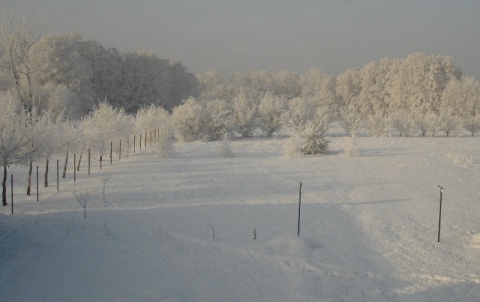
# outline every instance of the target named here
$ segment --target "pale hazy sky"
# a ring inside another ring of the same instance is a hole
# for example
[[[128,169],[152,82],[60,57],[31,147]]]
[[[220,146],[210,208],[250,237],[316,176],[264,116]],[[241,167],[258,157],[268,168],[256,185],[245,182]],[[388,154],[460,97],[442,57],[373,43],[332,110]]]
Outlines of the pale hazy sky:
[[[318,67],[331,74],[338,74],[352,67],[361,67],[373,60],[378,62],[382,57],[402,58],[413,52],[420,52],[452,56],[465,75],[471,75],[480,80],[480,0],[275,0],[50,0],[0,0],[0,12],[12,8],[16,12],[26,12],[36,16],[42,15],[47,22],[47,31],[59,34],[74,32],[81,34],[84,39],[95,39],[105,46],[127,51],[140,50],[153,50],[159,57],[171,60],[178,59],[193,73],[200,73],[214,68],[225,75],[234,71],[261,70],[276,71],[288,69],[301,73],[313,67]]]

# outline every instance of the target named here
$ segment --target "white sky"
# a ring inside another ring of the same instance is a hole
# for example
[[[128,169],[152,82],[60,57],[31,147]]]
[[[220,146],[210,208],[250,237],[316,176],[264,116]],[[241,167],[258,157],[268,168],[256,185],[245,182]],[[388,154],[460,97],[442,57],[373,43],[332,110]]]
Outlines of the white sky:
[[[225,75],[234,71],[261,70],[276,71],[288,69],[302,73],[313,67],[322,68],[326,73],[338,74],[352,67],[361,67],[373,60],[378,62],[382,57],[402,58],[413,52],[421,51],[426,53],[452,56],[464,73],[480,79],[480,1],[474,0],[251,0],[81,0],[0,0],[0,11],[11,9],[43,17],[47,22],[49,32],[60,34],[75,32],[81,34],[84,39],[93,39],[108,47],[115,47],[120,50],[153,50],[159,57],[172,60],[179,59],[192,73],[201,73],[213,68]]]

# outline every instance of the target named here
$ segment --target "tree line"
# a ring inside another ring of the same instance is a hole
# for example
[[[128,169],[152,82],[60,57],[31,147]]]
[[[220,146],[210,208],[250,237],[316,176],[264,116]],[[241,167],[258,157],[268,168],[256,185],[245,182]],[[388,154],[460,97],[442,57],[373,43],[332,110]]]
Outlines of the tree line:
[[[56,35],[37,31],[35,25],[30,17],[11,14],[4,14],[0,30],[0,92],[10,93],[30,111],[34,106],[38,110],[48,112],[57,117],[61,115],[77,120],[88,114],[99,101],[105,100],[114,107],[123,108],[128,113],[135,113],[141,108],[153,104],[171,110],[184,99],[197,95],[198,82],[195,76],[178,60],[171,62],[147,51],[123,52],[111,47],[105,47],[96,41],[83,39],[79,34]]]

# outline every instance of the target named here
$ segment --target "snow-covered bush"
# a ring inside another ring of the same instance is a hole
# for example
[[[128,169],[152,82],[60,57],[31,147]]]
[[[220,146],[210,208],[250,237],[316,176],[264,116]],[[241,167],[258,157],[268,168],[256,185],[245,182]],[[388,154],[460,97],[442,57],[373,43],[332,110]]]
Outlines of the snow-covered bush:
[[[352,103],[347,106],[341,107],[339,110],[339,120],[340,124],[344,129],[347,136],[352,136],[357,132],[360,127],[362,119],[360,112],[359,112],[355,103]]]
[[[302,133],[305,129],[306,124],[310,119],[311,111],[305,99],[298,97],[289,101],[287,105],[287,109],[284,114],[282,118],[287,129],[291,135],[298,135]]]
[[[185,142],[189,142],[196,141],[202,139],[203,129],[207,122],[207,116],[203,106],[192,97],[185,101],[182,105],[175,107],[172,114],[173,123],[177,133],[178,133],[180,139]]]
[[[232,103],[236,131],[243,137],[251,137],[256,129],[257,107],[256,103],[251,99],[247,98],[246,94],[242,93],[238,93],[234,98]]]
[[[285,110],[286,104],[286,99],[283,97],[276,96],[271,93],[266,93],[260,102],[258,108],[258,112],[259,126],[262,131],[267,137],[271,137],[273,133],[279,131],[283,125],[283,121],[282,116]]]
[[[175,139],[170,137],[166,137],[168,138],[163,138],[159,140],[159,141],[156,145],[155,144],[154,155],[159,158],[164,158],[175,157],[176,153],[176,150],[174,146]]]
[[[206,141],[214,141],[221,140],[225,134],[231,131],[233,123],[233,118],[232,111],[224,100],[216,99],[217,100],[207,101],[203,103],[206,115],[205,120],[205,125],[203,128],[202,140]]]
[[[220,155],[224,158],[228,158],[233,157],[233,151],[232,151],[230,135],[226,132],[225,132],[222,139],[221,143]]]
[[[297,134],[296,134],[289,137],[284,140],[283,148],[284,154],[286,157],[290,157],[295,158],[304,156],[303,151],[303,146],[305,139],[301,136]]]
[[[346,142],[345,147],[344,154],[349,157],[357,156],[359,153],[358,147],[358,143],[357,136],[353,135],[346,138]]]
[[[448,152],[447,155],[448,158],[454,163],[459,166],[467,168],[472,166],[473,161],[473,157],[472,155],[468,155],[452,152]]]
[[[325,137],[325,135],[329,128],[333,120],[331,113],[325,108],[318,108],[314,117],[313,120],[307,121],[303,126],[299,123],[295,126],[290,128],[291,137],[284,141],[284,154],[288,157],[299,157],[304,155],[323,154],[328,152],[329,139]]]
[[[304,134],[304,140],[302,148],[302,153],[305,155],[326,154],[328,150],[329,141],[330,142],[328,138],[324,137],[322,130],[322,124],[311,121],[307,125]]]

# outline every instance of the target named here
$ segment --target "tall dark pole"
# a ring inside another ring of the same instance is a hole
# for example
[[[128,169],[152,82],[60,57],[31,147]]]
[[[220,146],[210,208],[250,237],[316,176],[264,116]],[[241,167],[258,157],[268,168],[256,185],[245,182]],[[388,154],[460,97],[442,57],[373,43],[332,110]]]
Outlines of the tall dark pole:
[[[300,226],[301,210],[301,196],[302,188],[302,184],[300,181],[299,194],[299,200],[298,217],[298,230],[297,234],[299,237],[300,233]]]
[[[74,182],[76,182],[76,171],[75,167],[76,163],[76,154],[74,154],[74,164],[73,162],[74,172],[73,170],[74,174],[73,172],[74,176]]]
[[[121,160],[122,145],[122,141],[120,139],[119,146],[119,160]]]
[[[90,175],[91,157],[91,152],[89,148],[88,150],[88,175]]]
[[[36,198],[38,202],[39,200],[39,173],[38,166],[36,166],[36,182],[37,186],[36,191]]]
[[[59,161],[57,158],[57,168],[56,166],[57,170],[57,191],[59,191]]]
[[[13,215],[14,211],[14,200],[13,196],[14,198],[13,187],[13,174],[11,174],[11,212]]]
[[[111,165],[113,162],[113,142],[111,142],[110,147],[110,153]]]
[[[438,233],[438,241],[436,242],[440,242],[440,236],[441,224],[441,220],[442,204],[442,200],[443,190],[444,188],[439,185],[438,186],[440,189],[440,201],[439,212],[439,216]]]

